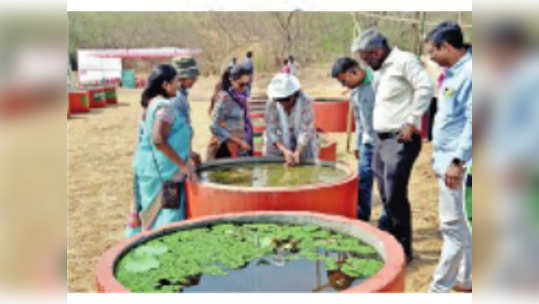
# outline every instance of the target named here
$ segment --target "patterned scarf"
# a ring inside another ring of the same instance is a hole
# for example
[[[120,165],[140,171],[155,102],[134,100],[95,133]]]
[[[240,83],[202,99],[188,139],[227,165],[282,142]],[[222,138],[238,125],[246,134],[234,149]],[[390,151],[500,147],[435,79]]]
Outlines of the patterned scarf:
[[[304,97],[301,93],[297,98],[290,113],[292,120],[293,126],[290,126],[288,122],[288,115],[281,103],[275,101],[282,133],[282,139],[284,146],[291,150],[294,150],[299,136],[301,120],[301,116],[303,112],[303,99]],[[292,144],[292,136],[296,139],[296,144]],[[291,129],[295,134],[290,134]]]
[[[251,120],[249,116],[248,105],[247,97],[243,93],[237,92],[234,88],[230,87],[228,91],[230,95],[240,106],[244,111],[244,126],[245,136],[244,140],[253,148],[253,128]]]

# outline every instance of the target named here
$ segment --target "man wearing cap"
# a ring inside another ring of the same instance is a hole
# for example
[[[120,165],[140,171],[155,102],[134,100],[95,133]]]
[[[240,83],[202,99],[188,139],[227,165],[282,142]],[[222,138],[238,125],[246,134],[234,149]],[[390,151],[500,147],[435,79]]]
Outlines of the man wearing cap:
[[[384,35],[373,26],[361,33],[359,37],[352,42],[351,52],[359,52],[361,58],[375,71],[373,87],[375,91],[375,104],[373,112],[373,126],[378,138],[373,161],[373,168],[386,214],[379,221],[378,227],[389,232],[402,244],[409,263],[412,259],[412,237],[410,204],[408,198],[408,184],[413,165],[421,149],[421,139],[419,133],[422,115],[427,109],[433,94],[433,84],[428,74],[416,56],[411,53],[403,51],[396,47],[390,48]]]
[[[309,97],[302,92],[299,80],[295,76],[283,73],[278,73],[271,81],[267,89],[267,94],[269,99],[266,103],[266,112],[265,116],[266,126],[264,137],[266,140],[264,155],[283,156],[287,164],[291,166],[296,165],[306,160],[316,160],[318,157],[319,147],[316,130],[314,123],[314,118],[312,102]]]
[[[172,60],[172,64],[176,69],[178,73],[178,77],[180,82],[180,86],[174,99],[174,105],[186,118],[193,134],[193,129],[190,117],[190,105],[188,99],[188,91],[196,82],[199,75],[199,70],[196,62],[194,58],[177,57]],[[197,165],[200,165],[201,161],[200,155],[198,153],[191,151],[191,157]]]
[[[426,49],[431,59],[443,67],[447,68],[439,94],[438,110],[436,114],[433,130],[433,169],[438,177],[439,185],[439,209],[440,225],[444,242],[439,262],[429,291],[434,292],[449,292],[451,288],[461,291],[472,291],[471,273],[472,269],[472,237],[466,219],[466,214],[464,206],[464,187],[467,168],[470,164],[472,155],[472,57],[464,45],[462,32],[459,25],[453,22],[443,22],[430,32],[426,40]]]

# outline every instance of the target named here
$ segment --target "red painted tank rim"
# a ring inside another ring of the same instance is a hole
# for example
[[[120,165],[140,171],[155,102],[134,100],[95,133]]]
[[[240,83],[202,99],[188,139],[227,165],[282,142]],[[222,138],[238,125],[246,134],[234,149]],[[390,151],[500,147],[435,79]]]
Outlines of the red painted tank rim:
[[[200,183],[196,183],[199,188],[221,189],[230,191],[253,192],[263,193],[276,192],[282,193],[291,192],[296,192],[306,190],[330,188],[337,186],[344,185],[357,180],[359,174],[349,164],[343,161],[320,161],[323,163],[335,163],[337,167],[345,171],[347,175],[341,179],[331,182],[323,182],[301,186],[291,187],[252,187],[238,186],[224,185],[210,182]],[[256,162],[266,157],[252,157],[244,159],[248,162]],[[194,182],[186,181],[186,186],[190,188]],[[236,161],[241,160],[239,157]],[[276,160],[275,163],[279,163]]]
[[[264,112],[252,111],[254,112],[250,112],[249,115],[250,117],[255,118],[264,117],[265,113]]]
[[[149,231],[140,233],[132,238],[121,241],[106,251],[96,266],[96,281],[99,291],[110,293],[125,293],[130,291],[117,281],[114,274],[114,268],[117,260],[132,247],[158,237],[166,233],[166,231],[185,226],[195,226],[200,223],[206,224],[212,221],[225,219],[229,220],[240,219],[244,217],[269,216],[285,215],[298,217],[299,216],[308,217],[331,222],[344,223],[374,236],[377,242],[381,243],[384,252],[377,251],[384,259],[384,265],[380,271],[357,286],[341,291],[345,293],[355,293],[380,292],[397,280],[398,276],[405,271],[406,266],[404,252],[401,246],[392,235],[362,221],[349,219],[342,216],[332,215],[303,211],[256,211],[250,212],[232,213],[206,216],[174,223]],[[361,240],[376,248],[379,247],[367,240]]]
[[[87,94],[90,92],[87,90],[71,90],[67,93],[72,94]]]

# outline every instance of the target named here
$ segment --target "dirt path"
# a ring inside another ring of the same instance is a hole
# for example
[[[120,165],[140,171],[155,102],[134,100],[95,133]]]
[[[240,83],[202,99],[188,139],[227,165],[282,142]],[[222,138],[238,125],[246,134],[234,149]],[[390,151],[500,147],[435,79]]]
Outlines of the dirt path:
[[[120,104],[102,109],[93,109],[91,113],[82,115],[75,115],[68,120],[69,148],[69,191],[68,270],[69,288],[71,292],[93,292],[95,288],[95,265],[103,253],[119,240],[123,239],[127,213],[132,201],[132,175],[131,164],[140,110],[139,102],[140,90],[119,89]],[[415,259],[407,269],[406,292],[426,292],[440,253],[441,239],[438,229],[437,210],[437,188],[436,181],[430,170],[431,148],[430,144],[424,144],[422,151],[415,165],[409,188],[409,194],[412,205]],[[194,150],[204,155],[209,136],[208,100],[211,95],[217,78],[200,78],[191,93],[192,107],[192,118],[195,131]],[[336,82],[328,79],[323,70],[303,71],[301,79],[306,92],[312,96],[339,96],[342,90]],[[357,165],[353,155],[345,152],[346,134],[331,134],[338,140],[338,158]],[[380,216],[380,201],[377,191],[373,191],[374,195],[373,222]],[[260,93],[270,77],[260,77],[256,82],[261,86],[255,90],[254,94]]]

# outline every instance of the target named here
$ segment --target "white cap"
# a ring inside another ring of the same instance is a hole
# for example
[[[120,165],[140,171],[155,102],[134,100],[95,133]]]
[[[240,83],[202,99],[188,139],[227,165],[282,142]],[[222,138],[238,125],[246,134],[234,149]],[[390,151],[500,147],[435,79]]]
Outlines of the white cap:
[[[277,99],[284,98],[290,96],[296,92],[301,88],[299,80],[296,76],[285,73],[277,73],[273,78],[268,86],[267,90],[267,94],[270,99]]]

